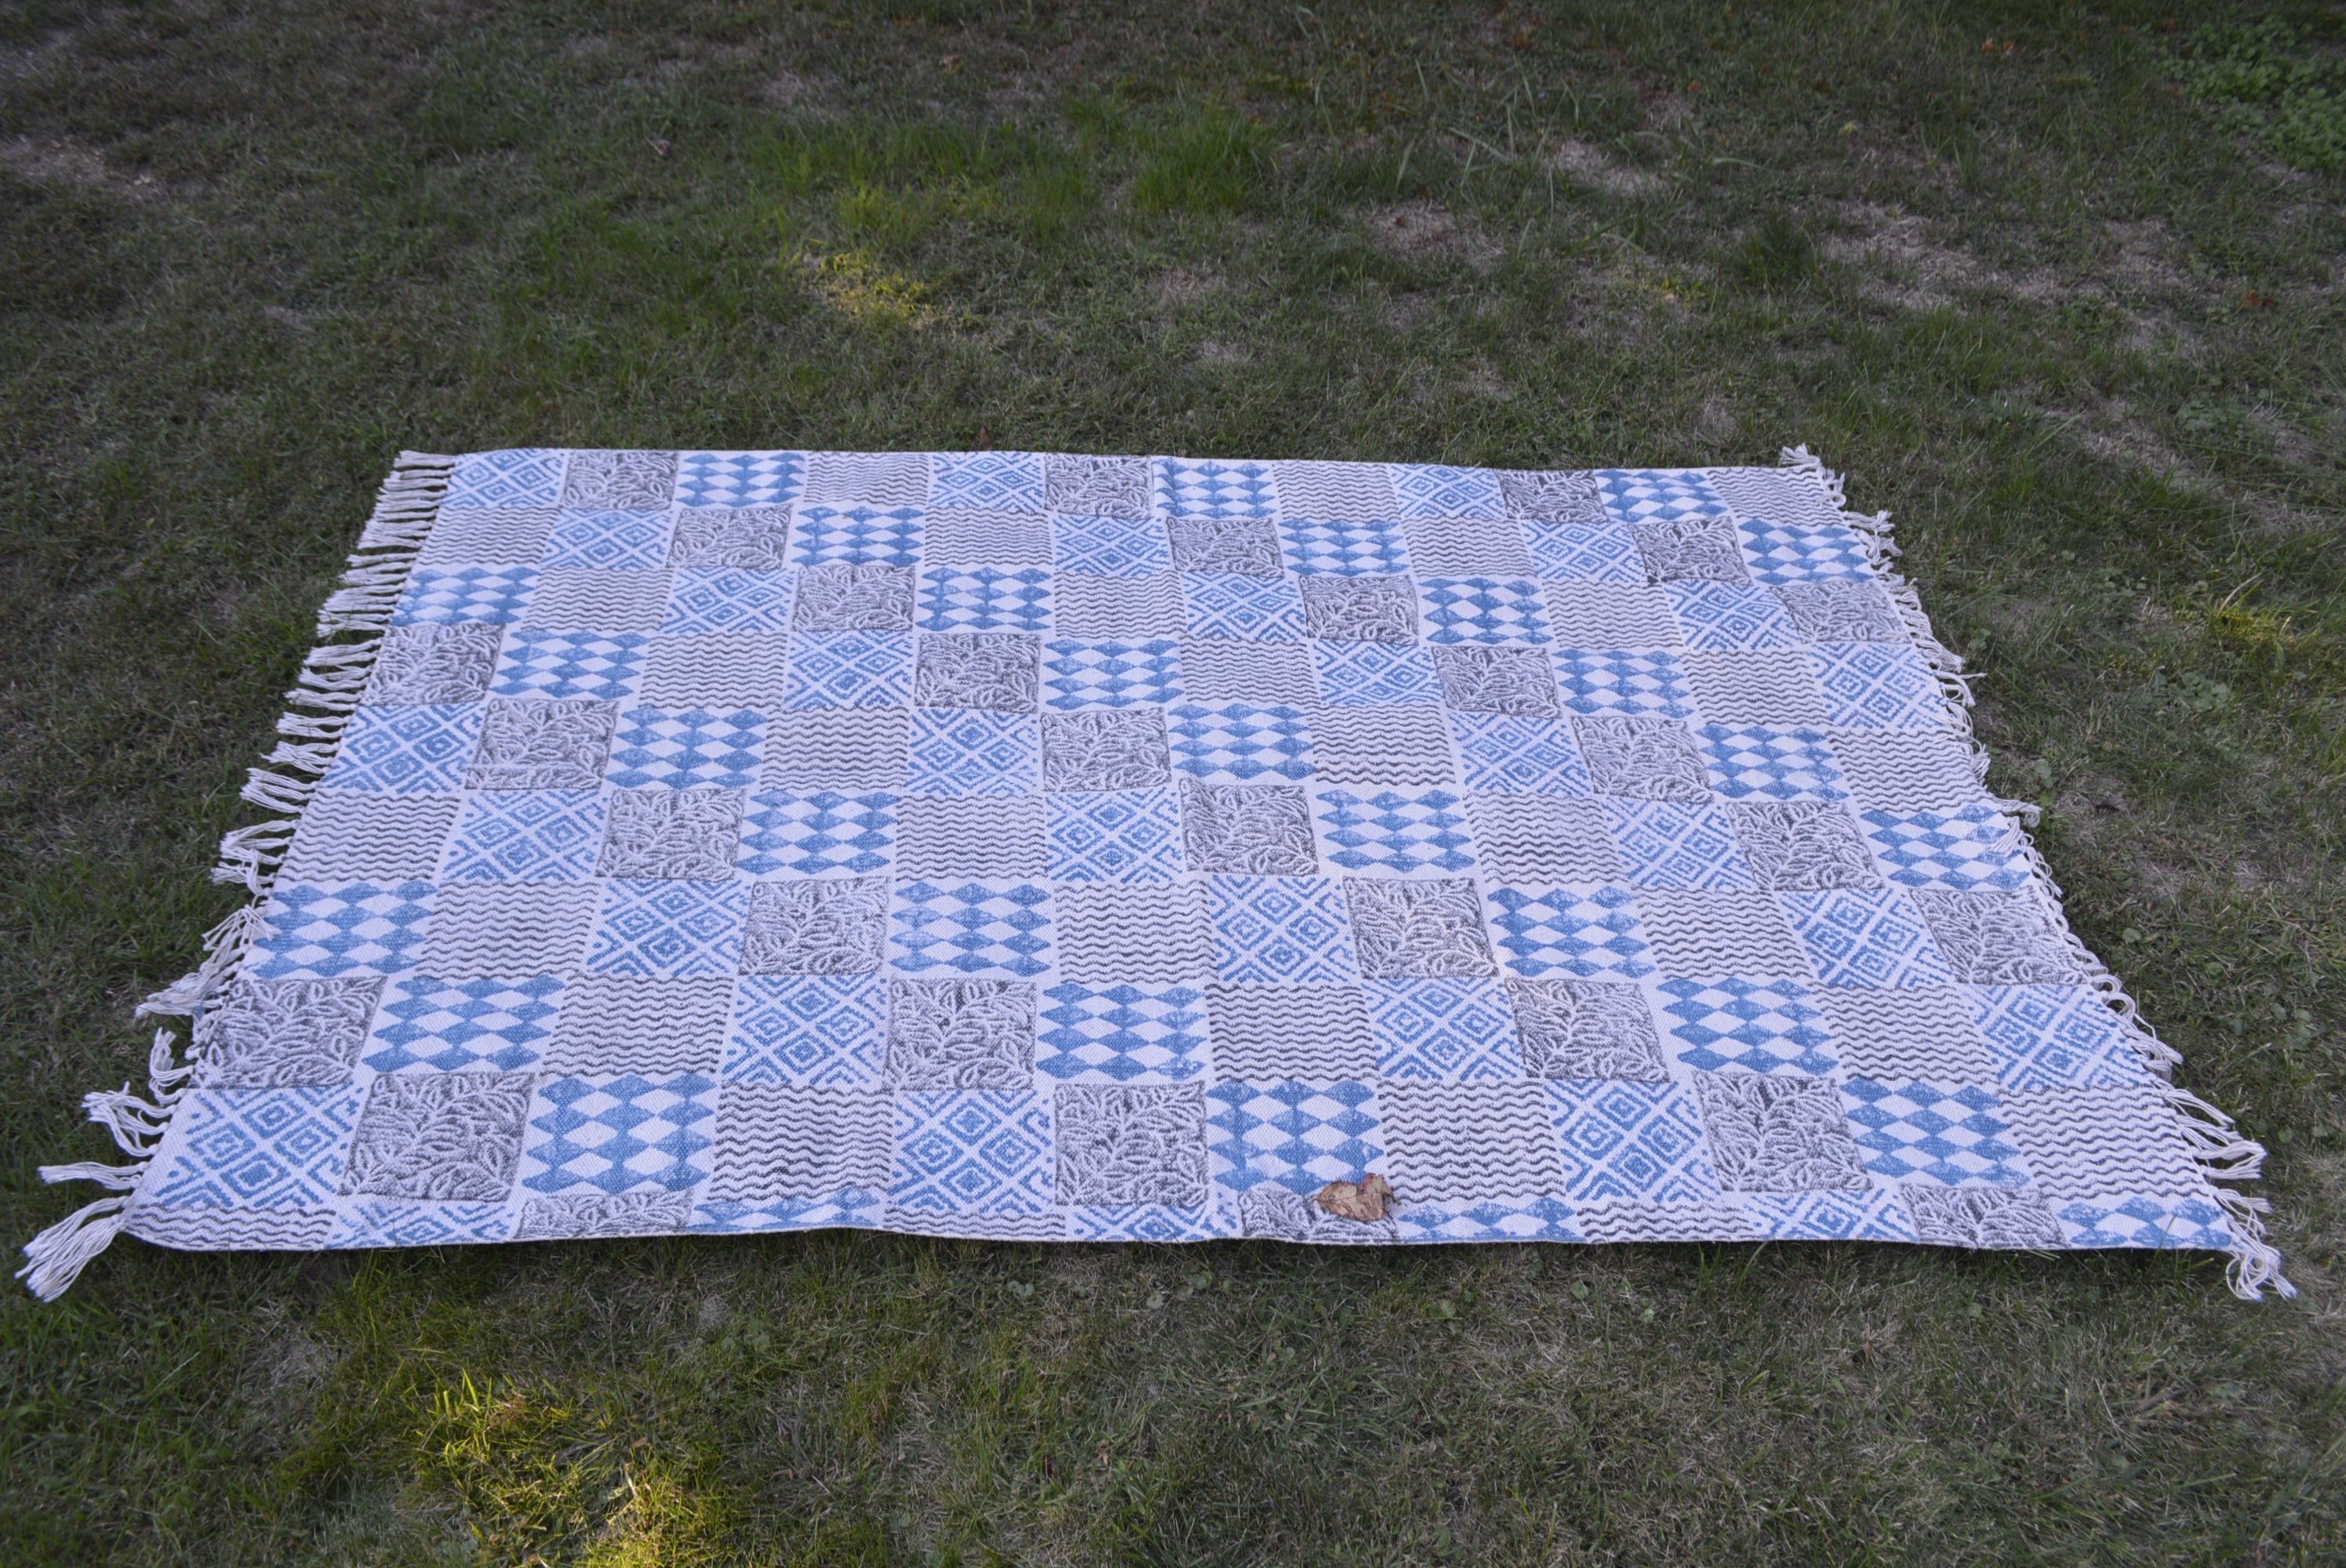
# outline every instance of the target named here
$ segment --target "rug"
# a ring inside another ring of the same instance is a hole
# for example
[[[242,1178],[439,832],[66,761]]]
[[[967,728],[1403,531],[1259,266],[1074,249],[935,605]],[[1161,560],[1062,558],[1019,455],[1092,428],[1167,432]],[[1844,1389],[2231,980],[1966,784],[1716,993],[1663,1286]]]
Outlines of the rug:
[[[515,450],[402,460],[322,619],[277,746],[245,793],[274,819],[230,835],[218,872],[255,897],[210,937],[206,963],[145,1009],[193,1018],[189,1047],[156,1036],[149,1091],[89,1096],[133,1164],[48,1167],[116,1190],[34,1241],[28,1283],[53,1297],[115,1234],[185,1249],[316,1249],[858,1227],[959,1237],[1168,1242],[1247,1237],[1319,1244],[1856,1239],[1996,1248],[2180,1247],[2228,1253],[2237,1291],[2289,1290],[2249,1199],[2210,1179],[2253,1177],[2262,1151],[2168,1078],[2175,1058],[2067,924],[2019,804],[1989,793],[1964,677],[1892,563],[1888,519],[1848,512],[1840,481],[1800,448],[1781,467],[1516,473],[1434,465],[951,453]]]

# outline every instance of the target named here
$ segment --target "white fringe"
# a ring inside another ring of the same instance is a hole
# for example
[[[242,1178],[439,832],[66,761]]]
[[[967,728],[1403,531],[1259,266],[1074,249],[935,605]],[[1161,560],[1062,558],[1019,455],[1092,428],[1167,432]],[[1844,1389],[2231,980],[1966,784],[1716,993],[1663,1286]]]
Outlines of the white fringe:
[[[320,644],[310,652],[276,729],[284,738],[250,776],[241,797],[277,815],[275,820],[234,830],[223,838],[213,881],[244,885],[252,898],[204,936],[199,967],[140,1003],[135,1014],[195,1017],[240,969],[260,923],[260,911],[290,846],[301,813],[332,760],[383,643],[381,634],[357,642],[324,642],[353,632],[383,633],[417,555],[434,522],[454,466],[454,457],[403,451],[384,485],[340,584],[318,617]],[[118,1195],[94,1201],[41,1231],[23,1248],[28,1263],[16,1274],[41,1300],[57,1298],[121,1231],[178,1104],[190,1087],[196,1064],[178,1058],[175,1032],[158,1028],[150,1045],[148,1091],[142,1097],[128,1087],[89,1094],[83,1103],[91,1119],[107,1129],[130,1163],[80,1162],[40,1167],[45,1181],[91,1181]]]
[[[2240,1135],[2231,1116],[2169,1081],[2181,1055],[2157,1036],[2121,983],[2072,932],[2064,917],[2060,925],[2090,984],[2124,1023],[2131,1042],[2171,1109],[2191,1154],[2211,1183],[2258,1179],[2267,1151],[2261,1145]],[[1915,644],[1948,694],[1947,725],[1972,747],[1974,775],[1984,781],[1990,756],[1973,732],[1968,710],[1973,705],[1962,658],[1937,640],[1915,588],[1890,565],[1900,552],[1892,541],[1890,514],[1859,514],[1848,509],[1844,480],[1802,446],[1782,449],[1780,462],[1810,479],[1861,540],[1879,579],[1887,586]],[[2288,1298],[2299,1293],[2281,1272],[2282,1257],[2264,1237],[2268,1201],[2223,1186],[2212,1186],[2235,1237],[2226,1278],[2233,1292],[2243,1299],[2261,1300],[2268,1287]],[[2041,822],[2041,809],[2031,802],[1994,799],[2016,847],[2058,909],[2063,892],[2026,830]]]

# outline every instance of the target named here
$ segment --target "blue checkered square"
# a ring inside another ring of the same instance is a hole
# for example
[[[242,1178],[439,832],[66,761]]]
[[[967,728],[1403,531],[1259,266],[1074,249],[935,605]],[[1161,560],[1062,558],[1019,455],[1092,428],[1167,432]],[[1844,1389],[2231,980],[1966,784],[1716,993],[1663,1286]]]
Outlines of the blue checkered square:
[[[791,540],[791,563],[799,566],[841,562],[917,566],[924,533],[924,514],[919,509],[801,504],[796,511]]]
[[[632,694],[639,683],[652,637],[649,634],[629,633],[560,632],[523,626],[509,634],[490,690],[496,697],[587,697],[620,701]]]
[[[888,868],[892,854],[896,797],[882,793],[851,795],[828,791],[799,793],[775,791],[750,795],[744,815],[737,864],[741,872],[753,877],[813,877],[833,872],[864,876]]]
[[[1410,567],[1405,540],[1397,524],[1388,521],[1339,522],[1288,522],[1280,529],[1287,564],[1298,574],[1388,575],[1405,573]]]
[[[689,452],[679,454],[675,495],[678,504],[690,508],[711,507],[733,508],[786,504],[798,499],[802,490],[805,465],[802,454],[795,452]]]
[[[1538,583],[1528,579],[1473,578],[1427,578],[1419,585],[1429,643],[1443,644],[1527,645],[1550,641],[1544,599]]]

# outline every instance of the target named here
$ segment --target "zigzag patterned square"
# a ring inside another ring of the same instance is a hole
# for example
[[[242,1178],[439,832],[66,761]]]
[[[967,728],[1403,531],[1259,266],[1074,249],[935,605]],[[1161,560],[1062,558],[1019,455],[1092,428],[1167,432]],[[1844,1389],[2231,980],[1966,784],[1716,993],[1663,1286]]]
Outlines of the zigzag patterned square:
[[[620,714],[608,764],[607,782],[621,789],[710,787],[747,789],[758,781],[765,721],[762,714],[747,710],[721,713],[699,708],[679,711],[638,707]]]
[[[504,697],[588,698],[620,700],[632,694],[640,679],[651,636],[639,633],[570,633],[523,627],[511,633],[492,687],[492,695]]]
[[[620,569],[655,569],[666,563],[673,521],[666,513],[623,511],[567,511],[557,514],[539,564],[548,567]]]
[[[1437,644],[1530,645],[1547,643],[1550,639],[1542,587],[1535,580],[1476,577],[1463,578],[1424,578],[1419,584],[1428,642]]]
[[[586,967],[589,972],[666,977],[732,973],[739,967],[742,929],[749,911],[750,884],[717,881],[615,880],[605,885],[602,905],[591,933]]]
[[[668,572],[646,570],[610,570],[556,567],[544,570],[524,622],[533,627],[572,632],[652,632],[658,629],[665,615],[671,585]]]
[[[1485,470],[1427,464],[1389,464],[1387,470],[1395,493],[1399,516],[1404,519],[1497,519],[1511,516],[1495,475]]]
[[[1821,979],[1825,984],[1887,988],[1945,984],[1954,979],[1919,912],[1904,895],[1893,890],[1842,889],[1827,891],[1785,893],[1780,898]]]
[[[1372,706],[1320,706],[1308,714],[1315,777],[1321,782],[1401,787],[1457,782],[1450,736],[1441,707],[1430,702]]]
[[[1118,518],[1082,516],[1059,518],[1056,528],[1053,563],[1057,571],[1115,577],[1152,576],[1171,572],[1172,558],[1164,524],[1151,517]]]
[[[1490,917],[1494,941],[1510,972],[1531,977],[1547,975],[1636,979],[1654,972],[1634,895],[1625,887],[1606,886],[1580,889],[1501,886],[1489,891]]]
[[[709,1176],[718,1094],[717,1083],[699,1074],[674,1077],[556,1077],[538,1087],[522,1151],[519,1186],[542,1196],[596,1191],[608,1196],[649,1191],[681,1192],[699,1186]]]
[[[1819,644],[1808,649],[1805,657],[1824,691],[1829,723],[1861,729],[1926,729],[1944,724],[1947,702],[1933,674],[1915,648],[1903,644],[1879,642]]]
[[[884,983],[878,975],[744,975],[736,983],[720,1077],[724,1083],[761,1083],[803,1086],[875,1087],[882,1082]]]
[[[1637,801],[1609,798],[1601,802],[1605,818],[1626,870],[1626,881],[1638,888],[1700,890],[1750,890],[1758,886],[1738,847],[1732,824],[1724,811],[1715,804],[1670,801]]]
[[[1280,525],[1288,565],[1298,574],[1384,575],[1406,573],[1411,568],[1404,536],[1397,523],[1390,521],[1297,521],[1290,519]]]
[[[1382,1130],[1390,1153],[1393,1185],[1401,1203],[1532,1202],[1560,1197],[1566,1181],[1549,1100],[1542,1085],[1528,1082],[1459,1084],[1389,1081],[1379,1085]]]
[[[889,966],[893,972],[920,976],[1001,975],[1031,978],[1051,967],[1050,891],[1046,886],[1006,881],[970,881],[949,887],[918,880],[895,889],[890,921]]]
[[[1515,1038],[1515,1022],[1504,988],[1495,980],[1462,977],[1369,981],[1363,983],[1378,1051],[1380,1078],[1449,1083],[1521,1080],[1525,1073]]]
[[[1611,521],[1579,524],[1527,524],[1525,532],[1536,575],[1545,580],[1628,585],[1646,584],[1647,575],[1634,535],[1627,524]]]
[[[836,1087],[729,1084],[721,1095],[716,1125],[713,1172],[705,1194],[710,1203],[771,1204],[777,1200],[820,1201],[859,1207],[889,1179],[892,1113],[889,1096],[878,1092]]]
[[[396,974],[412,967],[424,942],[438,892],[434,883],[421,881],[383,884],[359,881],[335,885],[279,884],[260,910],[261,931],[252,943],[259,965],[250,972],[256,978],[328,977],[347,974]]]
[[[1382,463],[1289,461],[1271,464],[1285,518],[1352,522],[1392,518],[1395,514],[1395,502],[1387,471]]]
[[[1424,576],[1448,578],[1530,578],[1534,569],[1521,524],[1510,518],[1473,518],[1415,519],[1403,527],[1417,571]]]
[[[1643,652],[1560,649],[1555,656],[1565,706],[1572,712],[1587,715],[1616,714],[1684,718],[1696,715],[1692,691],[1678,657],[1667,649]]]
[[[637,699],[650,706],[677,708],[751,709],[772,717],[785,706],[787,687],[785,675],[790,638],[779,632],[654,636],[649,640]]]
[[[444,507],[552,506],[559,501],[568,453],[559,449],[512,449],[467,454],[455,464],[443,504]]]
[[[1328,1082],[1222,1082],[1209,1090],[1209,1155],[1212,1177],[1223,1190],[1242,1194],[1268,1185],[1307,1196],[1331,1181],[1358,1180],[1381,1166],[1385,1156],[1375,1087],[1362,1081],[1343,1080]]]
[[[2029,881],[2030,871],[2012,824],[1994,807],[1983,804],[1965,807],[1953,813],[1869,811],[1861,814],[1876,857],[1892,882],[1912,887],[2017,889]]]
[[[295,1208],[324,1206],[332,1201],[342,1181],[347,1147],[360,1114],[362,1092],[346,1084],[257,1089],[198,1089],[189,1093],[177,1117],[173,1145],[157,1172],[148,1201],[160,1206],[253,1208]]]
[[[973,709],[922,708],[913,710],[906,787],[913,792],[943,795],[1033,794],[1040,789],[1039,732],[1035,715]]]
[[[1784,1073],[1822,1077],[1839,1067],[1823,1013],[1815,1006],[1806,988],[1790,980],[1760,983],[1731,978],[1707,981],[1667,979],[1658,984],[1675,1056],[1685,1067],[1708,1074],[1735,1070],[1761,1074]]]
[[[1052,621],[1052,573],[1041,567],[1013,568],[978,565],[952,568],[931,567],[921,575],[918,627],[927,632],[1006,631],[1048,631]]]
[[[880,453],[819,451],[809,453],[804,493],[810,501],[820,503],[861,503],[879,506],[917,507],[924,504],[931,491],[932,456],[924,453],[892,452]]]
[[[1250,781],[1266,779],[1308,779],[1313,772],[1308,716],[1300,708],[1258,707],[1241,701],[1212,704],[1185,703],[1168,709],[1168,733],[1173,768],[1178,774],[1203,781]]]
[[[1751,725],[1708,725],[1697,729],[1713,789],[1729,799],[1844,799],[1848,794],[1838,762],[1823,731],[1805,728],[1785,728]]]
[[[1449,728],[1457,746],[1466,788],[1474,792],[1526,793],[1585,796],[1591,792],[1591,779],[1570,730],[1556,718],[1453,712],[1448,717]]]
[[[1693,1091],[1682,1084],[1601,1081],[1550,1081],[1546,1085],[1559,1138],[1569,1198],[1579,1204],[1608,1198],[1630,1198],[1667,1204],[1691,1204],[1716,1200],[1719,1195]]]
[[[1971,1011],[1994,1057],[1997,1080],[2005,1089],[2025,1091],[2061,1088],[2096,1088],[2144,1083],[2147,1072],[2123,1020],[2093,989],[2083,985],[2021,984],[1964,987]]]
[[[1270,465],[1258,463],[1237,463],[1160,457],[1154,460],[1155,498],[1158,514],[1172,518],[1257,518],[1275,520],[1278,515],[1278,499]]]
[[[1317,687],[1329,704],[1342,706],[1427,705],[1442,701],[1442,690],[1429,653],[1424,647],[1363,641],[1313,640],[1311,648]]]
[[[1940,1085],[1923,1080],[1890,1084],[1857,1077],[1841,1084],[1841,1095],[1857,1143],[1865,1152],[1866,1169],[1881,1183],[1904,1183],[1920,1180],[1948,1186],[1989,1186],[2016,1188],[2028,1185],[2029,1174],[2020,1151],[2008,1137],[2012,1130],[1993,1091],[1975,1085]]]
[[[804,470],[803,455],[794,452],[753,453],[710,451],[679,453],[675,497],[684,507],[733,507],[781,504],[797,500],[801,493]]]
[[[1341,789],[1325,789],[1319,793],[1314,808],[1322,851],[1330,863],[1350,871],[1372,871],[1403,876],[1473,871],[1476,862],[1463,796],[1440,789],[1385,789],[1370,795]]]
[[[445,794],[461,788],[481,733],[483,708],[477,704],[384,708],[362,707],[355,710],[322,784],[326,789],[401,795]]]
[[[1248,639],[1267,642],[1300,642],[1305,636],[1304,609],[1294,579],[1275,575],[1253,575],[1215,571],[1184,571],[1180,575],[1185,609],[1184,630],[1188,636]]]
[[[1210,919],[1216,951],[1215,974],[1223,982],[1275,983],[1351,983],[1360,978],[1344,899],[1333,879],[1294,876],[1215,876],[1210,879]]]
[[[1043,512],[1046,506],[1044,460],[1034,453],[1006,452],[939,453],[931,455],[932,477],[929,503],[933,507],[992,508],[1032,512]]]
[[[918,566],[924,528],[923,513],[915,507],[899,507],[886,510],[866,505],[801,504],[796,509],[791,546],[792,565],[809,566],[834,561],[884,564],[908,567]]]
[[[473,621],[511,624],[523,620],[535,592],[538,574],[533,565],[432,567],[420,565],[414,568],[390,620],[393,626]]]
[[[1050,1099],[1032,1093],[999,1092],[904,1093],[895,1096],[890,1202],[897,1209],[962,1216],[1043,1214],[1052,1206],[1055,1138]]]
[[[885,870],[891,862],[896,823],[896,797],[884,793],[862,793],[770,791],[750,795],[743,820],[737,868],[750,877],[815,877],[835,872],[862,876]]]
[[[922,552],[924,562],[934,566],[993,565],[998,566],[1049,567],[1053,561],[1055,531],[1048,516],[1040,512],[934,507],[925,514]]]
[[[1055,882],[1170,882],[1186,872],[1178,805],[1171,788],[1134,790],[1052,793],[1047,798],[1046,845],[1048,873]]]
[[[1194,986],[1085,985],[1063,983],[1046,991],[1034,1070],[1055,1082],[1079,1084],[1180,1084],[1202,1080],[1209,1069],[1205,993]]]

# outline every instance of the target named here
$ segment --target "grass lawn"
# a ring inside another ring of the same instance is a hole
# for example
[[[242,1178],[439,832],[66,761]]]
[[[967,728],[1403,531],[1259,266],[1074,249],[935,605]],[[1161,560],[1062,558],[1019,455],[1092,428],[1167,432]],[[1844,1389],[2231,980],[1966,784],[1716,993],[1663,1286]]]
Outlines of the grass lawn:
[[[2299,1301],[2244,1305],[2201,1257],[1988,1256],[1842,1245],[1331,1250],[994,1246],[856,1234],[288,1257],[185,1257],[123,1241],[56,1306],[0,1291],[0,1562],[27,1563],[2334,1563],[2346,1554],[2346,1045],[2340,800],[2346,789],[2346,12],[2309,3],[2258,31],[2214,4],[1445,5],[695,4],[31,4],[0,5],[0,1236],[16,1243],[90,1195],[40,1185],[37,1164],[111,1155],[77,1097],[145,1073],[136,1000],[181,973],[237,892],[205,881],[332,578],[395,452],[527,444],[1063,449],[1583,466],[1767,462],[1803,440],[1851,476],[1853,504],[1891,510],[1943,638],[1972,658],[1998,791],[2035,799],[2074,921],[2187,1059],[2178,1077],[2273,1146],[2265,1188]]]

